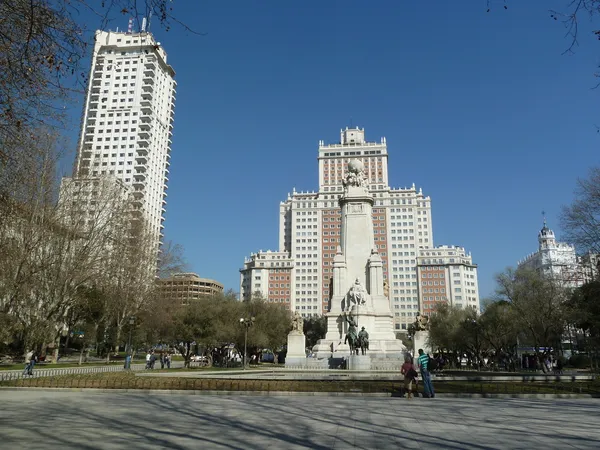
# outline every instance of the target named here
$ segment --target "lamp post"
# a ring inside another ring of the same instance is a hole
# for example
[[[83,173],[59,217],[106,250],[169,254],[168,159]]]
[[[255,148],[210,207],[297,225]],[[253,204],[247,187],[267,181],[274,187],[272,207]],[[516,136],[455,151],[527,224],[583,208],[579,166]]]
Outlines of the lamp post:
[[[128,364],[126,364],[127,368],[130,368],[133,356],[132,341],[132,333],[133,327],[135,323],[135,316],[130,316],[129,319],[129,336],[128,341],[129,359]]]
[[[244,352],[243,359],[243,370],[246,370],[247,354],[247,345],[248,331],[250,327],[254,324],[255,318],[256,317],[252,317],[248,318],[240,318],[240,325],[244,326],[245,328]]]

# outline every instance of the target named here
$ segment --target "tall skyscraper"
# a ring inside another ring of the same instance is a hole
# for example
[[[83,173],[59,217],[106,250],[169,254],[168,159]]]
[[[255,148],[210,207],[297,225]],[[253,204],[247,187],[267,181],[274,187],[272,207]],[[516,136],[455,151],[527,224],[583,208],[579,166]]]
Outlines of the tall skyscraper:
[[[342,181],[346,176],[349,160],[358,159],[363,163],[369,189],[374,198],[372,213],[375,246],[383,261],[383,272],[396,330],[403,330],[414,321],[417,312],[425,312],[423,285],[419,282],[417,258],[426,251],[434,248],[430,198],[414,186],[401,188],[390,188],[388,178],[388,155],[386,138],[381,138],[379,142],[367,142],[364,129],[347,128],[341,131],[339,143],[329,144],[319,141],[318,155],[319,171],[319,190],[311,192],[293,192],[280,204],[279,255],[289,261],[290,281],[285,283],[283,289],[274,287],[281,284],[281,280],[265,281],[276,276],[269,271],[278,267],[265,260],[259,274],[254,263],[245,265],[241,271],[240,299],[247,299],[257,291],[270,300],[270,291],[276,292],[276,301],[291,305],[291,309],[297,310],[306,316],[319,315],[328,311],[331,292],[332,264],[340,243],[341,215],[339,200],[343,193]],[[470,289],[476,292],[468,296],[473,299],[461,304],[479,309],[479,296],[476,281],[476,266],[470,262],[476,282]],[[448,301],[446,289],[443,296],[438,285],[438,296],[432,293],[433,301]],[[267,251],[258,255],[270,255]]]
[[[154,237],[157,247],[163,235],[164,221],[171,150],[176,86],[174,69],[167,63],[167,54],[158,41],[148,32],[114,32],[96,31],[95,42],[78,146],[73,175],[74,179],[111,178],[118,180],[127,186],[133,199],[133,207],[145,221],[147,229]]]

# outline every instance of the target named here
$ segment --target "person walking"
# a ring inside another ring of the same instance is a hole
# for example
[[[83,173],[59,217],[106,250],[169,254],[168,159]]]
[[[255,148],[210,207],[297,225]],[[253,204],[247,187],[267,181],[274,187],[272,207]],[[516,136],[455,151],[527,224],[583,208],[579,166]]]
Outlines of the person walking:
[[[150,369],[150,365],[151,355],[150,351],[148,351],[146,357],[146,369]]]
[[[421,376],[423,381],[424,397],[433,398],[435,397],[435,394],[430,375],[428,368],[429,362],[429,356],[422,350],[424,349],[419,349],[418,352],[419,353],[418,362],[421,373]]]
[[[165,364],[167,365],[167,369],[170,369],[171,367],[171,356],[168,352],[165,356]]]
[[[35,354],[32,349],[26,354],[25,361],[26,364],[23,373],[23,375],[28,375],[32,376],[33,374],[33,370],[35,363],[36,359],[35,358]]]
[[[157,359],[156,354],[152,351],[149,362],[150,367],[149,368],[153,370],[155,365],[155,363]]]
[[[405,361],[401,368],[401,372],[404,376],[404,390],[407,394],[407,399],[412,398],[412,385],[415,381],[415,388],[417,384],[417,378],[418,374],[414,366],[413,362],[413,358],[409,355],[405,356]]]

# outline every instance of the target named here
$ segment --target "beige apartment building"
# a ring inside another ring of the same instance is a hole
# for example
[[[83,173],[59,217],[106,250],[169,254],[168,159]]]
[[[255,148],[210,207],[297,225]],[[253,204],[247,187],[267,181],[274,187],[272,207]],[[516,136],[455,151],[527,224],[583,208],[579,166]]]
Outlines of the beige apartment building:
[[[215,295],[222,294],[224,290],[224,285],[212,279],[202,278],[195,273],[178,273],[166,278],[158,279],[160,290],[164,297],[169,298],[176,304],[188,304],[192,301],[197,300],[203,297],[208,297]]]

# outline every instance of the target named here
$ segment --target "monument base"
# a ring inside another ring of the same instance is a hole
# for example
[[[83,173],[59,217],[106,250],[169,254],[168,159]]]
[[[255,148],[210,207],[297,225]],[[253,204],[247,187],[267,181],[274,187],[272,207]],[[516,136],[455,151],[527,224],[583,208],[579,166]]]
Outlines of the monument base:
[[[297,366],[306,363],[306,358],[305,343],[306,339],[304,334],[300,332],[296,331],[292,331],[288,334],[287,345],[287,351],[285,363],[286,366]]]
[[[348,369],[351,370],[367,370],[365,371],[371,370],[371,358],[368,354],[366,355],[350,355],[348,358]]]
[[[430,353],[431,349],[428,343],[429,335],[429,331],[416,331],[413,337],[413,356],[417,357],[419,349],[423,349],[425,353]]]

